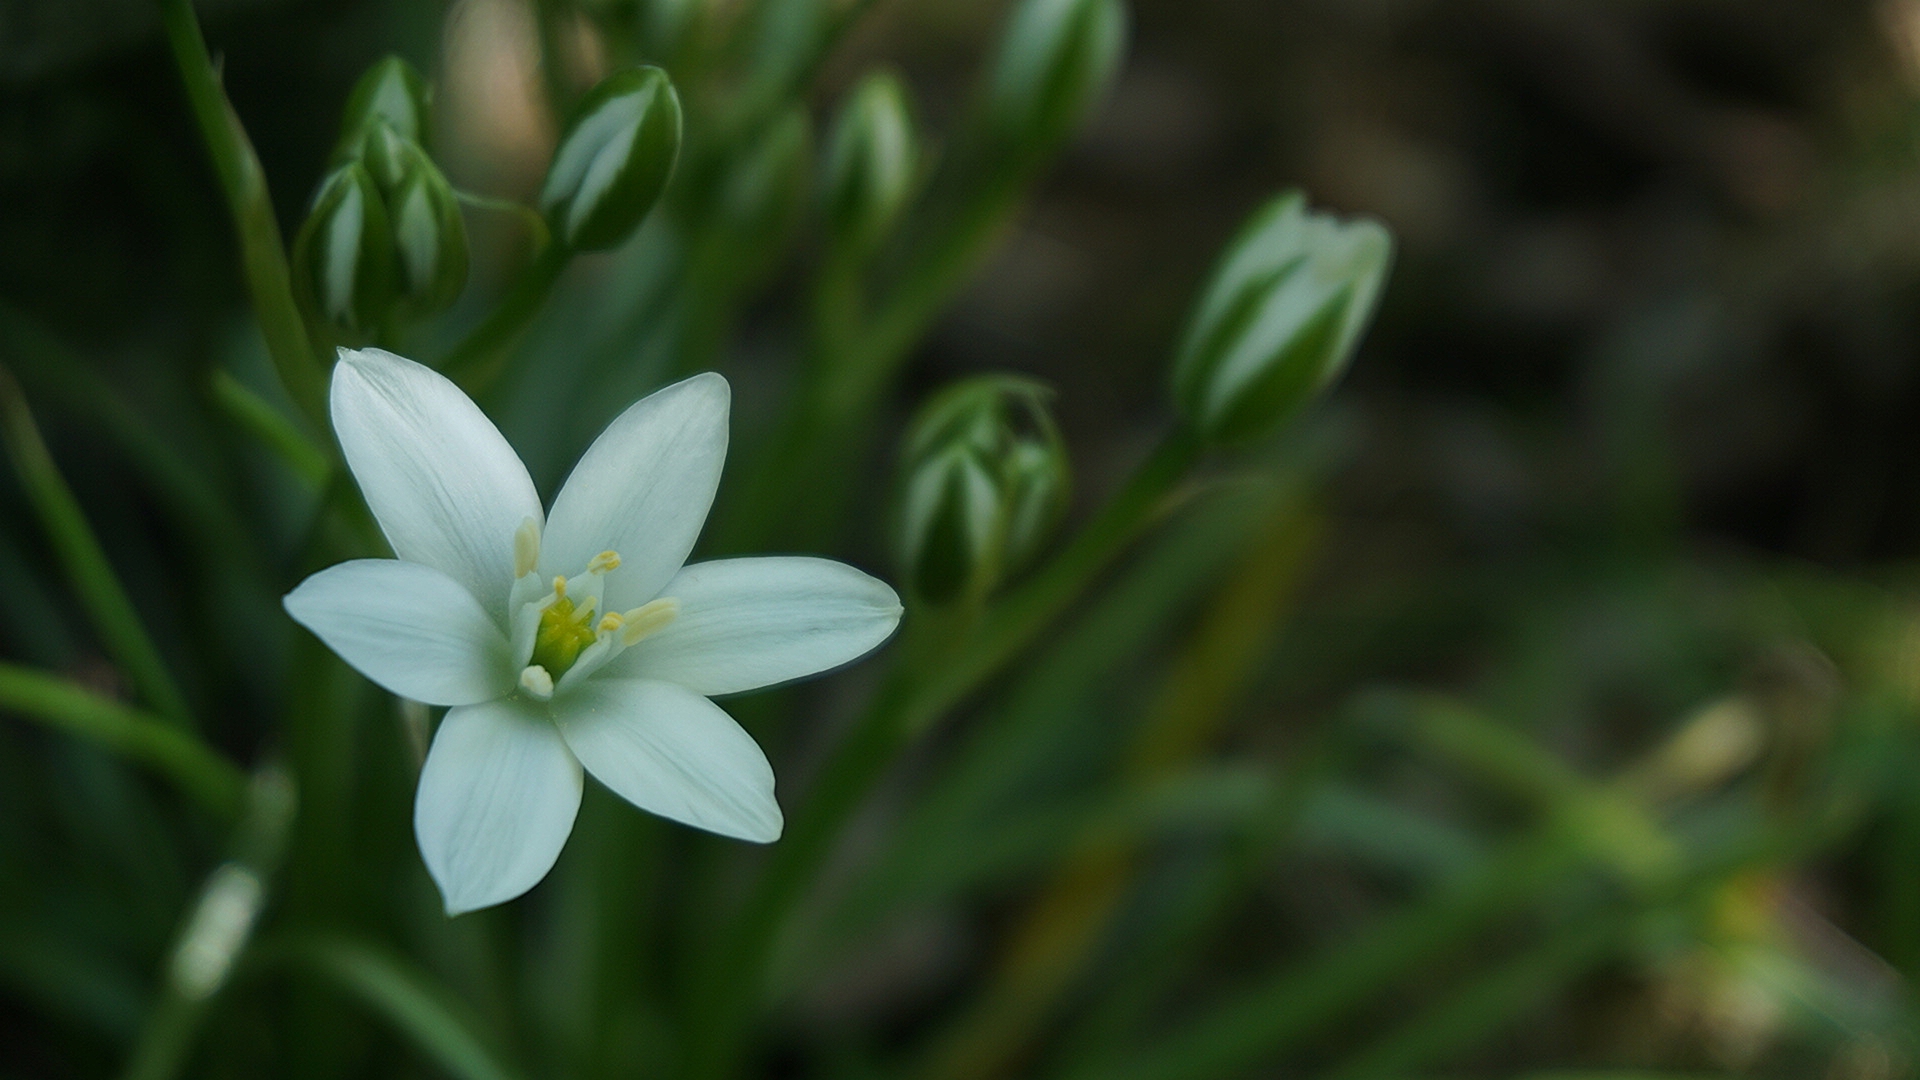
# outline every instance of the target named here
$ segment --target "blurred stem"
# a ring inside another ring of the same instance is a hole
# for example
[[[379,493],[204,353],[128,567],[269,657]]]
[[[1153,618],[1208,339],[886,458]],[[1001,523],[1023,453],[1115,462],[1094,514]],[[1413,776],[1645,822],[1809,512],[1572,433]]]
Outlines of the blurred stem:
[[[1084,1061],[1065,1075],[1075,1080],[1167,1080],[1235,1075],[1319,1030],[1396,980],[1504,914],[1521,907],[1583,864],[1584,851],[1568,841],[1562,830],[1549,825],[1517,841],[1484,868],[1363,933],[1357,940],[1333,948],[1314,961],[1292,968],[1206,1012],[1185,1029],[1156,1046],[1131,1053],[1113,1049],[1106,1056]]]
[[[63,679],[25,667],[0,662],[0,707],[40,721],[51,727],[82,738],[141,763],[166,776],[188,796],[216,815],[230,817],[238,812],[246,779],[239,768],[190,734],[156,717],[99,695]]]
[[[369,943],[337,935],[317,935],[264,944],[257,956],[262,963],[294,965],[321,975],[387,1021],[449,1075],[462,1080],[513,1080],[518,1074],[502,1063],[478,1032],[479,1026],[456,1002],[453,996],[399,958]]]
[[[694,978],[689,1075],[707,1080],[734,1075],[749,1049],[745,1035],[765,987],[768,961],[779,934],[827,855],[841,827],[905,744],[1024,650],[1159,513],[1198,455],[1199,445],[1178,432],[1166,440],[1100,514],[1045,569],[995,607],[980,626],[957,641],[931,639],[909,619],[908,638],[888,678],[864,716],[834,750],[807,800],[801,805],[731,928],[719,936],[718,952]]]
[[[328,456],[292,423],[270,404],[225,371],[216,371],[212,377],[211,388],[214,400],[238,425],[281,458],[297,478],[311,490],[318,491],[324,487],[331,470]]]
[[[1120,784],[1127,789],[1142,790],[1187,767],[1206,747],[1271,648],[1317,539],[1319,520],[1295,499],[1284,499],[1261,531],[1265,538],[1224,583],[1197,628],[1177,654],[1134,739]],[[1113,844],[1090,836],[1055,874],[1013,934],[987,987],[931,1044],[926,1063],[914,1073],[930,1080],[972,1080],[1004,1073],[1090,960],[1135,875],[1135,844]]]
[[[461,383],[470,394],[478,394],[500,376],[512,348],[540,312],[572,257],[571,249],[551,241],[540,247],[490,314],[451,350],[440,366],[443,373]]]
[[[317,430],[326,430],[325,369],[313,349],[293,294],[285,251],[261,165],[238,117],[225,95],[189,0],[157,0],[167,39],[201,134],[226,197],[240,243],[243,270],[255,313],[277,372],[292,399]]]
[[[1435,1006],[1398,1028],[1370,1039],[1367,1050],[1324,1075],[1325,1080],[1387,1080],[1420,1075],[1434,1063],[1539,1010],[1570,982],[1606,960],[1617,949],[1631,925],[1630,912],[1614,909],[1577,917],[1554,932],[1548,940],[1463,987],[1449,989]]]
[[[125,671],[139,694],[172,724],[187,732],[195,726],[185,699],[166,668],[76,500],[46,448],[21,390],[9,371],[0,366],[0,427],[20,480],[35,507],[57,557],[63,564],[109,654]]]

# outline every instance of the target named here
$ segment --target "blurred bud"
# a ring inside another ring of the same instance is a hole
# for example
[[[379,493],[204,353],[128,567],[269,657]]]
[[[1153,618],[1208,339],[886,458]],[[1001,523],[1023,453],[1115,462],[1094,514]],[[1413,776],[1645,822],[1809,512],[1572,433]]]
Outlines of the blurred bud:
[[[1173,366],[1174,399],[1188,422],[1201,436],[1217,442],[1241,442],[1272,430],[1298,413],[1341,374],[1372,314],[1392,256],[1392,235],[1373,220],[1341,221],[1308,211],[1302,194],[1293,191],[1275,200],[1246,226],[1217,269],[1193,317]]]
[[[1022,0],[1007,28],[989,90],[987,116],[997,134],[1040,149],[1054,145],[1088,112],[1110,81],[1118,65],[1126,38],[1126,11],[1120,0]]]
[[[360,79],[349,96],[341,127],[342,141],[338,157],[343,158],[355,153],[363,133],[376,122],[384,123],[400,138],[417,143],[424,143],[428,120],[429,98],[426,81],[412,65],[397,56],[390,55],[374,64]]]
[[[917,151],[912,121],[904,87],[892,73],[881,72],[868,75],[847,101],[836,120],[825,162],[825,206],[833,234],[843,243],[859,250],[868,247],[884,233],[906,200],[914,179]]]
[[[540,204],[556,239],[577,250],[604,250],[617,246],[632,233],[660,196],[673,169],[681,138],[682,115],[679,100],[665,72],[656,67],[637,67],[610,74],[584,96],[574,112],[558,145],[540,196]]]
[[[378,188],[368,171],[358,162],[351,162],[333,171],[323,182],[296,237],[293,253],[295,281],[318,314],[336,325],[356,332],[374,329],[395,300],[394,257],[389,220]]]
[[[452,187],[421,145],[400,135],[385,119],[371,119],[357,147],[357,160],[373,180],[387,213],[396,260],[396,290],[414,315],[432,314],[450,306],[464,287],[468,270],[468,251],[464,220]]]
[[[468,274],[468,249],[463,216],[449,182],[424,154],[418,154],[416,165],[404,171],[398,188],[387,201],[401,294],[415,314],[429,314],[446,309],[458,298]]]
[[[962,382],[927,402],[909,429],[904,448],[904,481],[899,534],[901,559],[910,590],[922,601],[941,605],[966,597],[982,598],[1039,553],[1064,515],[1070,486],[1065,451],[1045,403],[1049,391],[1032,381],[1004,376],[987,376]]]
[[[744,155],[726,178],[723,196],[724,215],[731,230],[745,241],[761,243],[768,250],[778,248],[773,241],[784,234],[796,217],[806,191],[812,138],[806,111],[795,106],[770,125],[754,147]]]

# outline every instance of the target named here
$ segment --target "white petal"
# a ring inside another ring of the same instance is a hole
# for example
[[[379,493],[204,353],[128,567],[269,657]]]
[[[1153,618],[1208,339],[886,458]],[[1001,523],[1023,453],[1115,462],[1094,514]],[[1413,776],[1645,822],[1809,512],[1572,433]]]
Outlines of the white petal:
[[[419,780],[414,817],[416,835],[428,870],[441,891],[449,916],[512,900],[537,884],[550,870],[572,829],[582,794],[582,769],[544,713],[513,698],[450,709],[436,734]]]
[[[311,575],[282,601],[289,614],[367,678],[397,695],[434,705],[468,705],[501,696],[512,687],[513,673],[508,641],[472,594],[447,575],[428,566],[394,560],[370,559],[345,562]]]
[[[479,408],[454,384],[431,369],[381,350],[342,350],[332,376],[331,409],[333,424],[348,463],[386,537],[400,559],[432,566],[448,574],[477,598],[495,622],[504,625],[507,593],[514,576],[514,533],[525,519],[542,520],[538,494],[517,455]]]
[[[888,639],[898,624],[902,609],[897,595],[887,584],[845,564],[818,558],[768,557],[710,561],[685,567],[661,592],[680,601],[680,613],[673,623],[630,648],[614,661],[612,670],[621,675],[675,682],[703,695],[734,693],[812,675],[855,660]]]
[[[773,794],[774,776],[768,761],[753,739],[717,705],[684,688],[670,683],[603,677],[588,679],[569,695],[554,700],[553,713],[570,750],[593,776],[622,797],[647,811],[722,835],[760,842],[777,840],[782,828],[782,814]]]
[[[708,372],[671,385],[637,402],[616,418],[587,450],[557,496],[543,538],[541,562],[544,577],[579,574],[594,555],[610,549],[622,555],[622,566],[608,575],[605,610],[624,610],[651,600],[685,562],[702,527],[716,491],[727,448],[730,390],[724,377]]]

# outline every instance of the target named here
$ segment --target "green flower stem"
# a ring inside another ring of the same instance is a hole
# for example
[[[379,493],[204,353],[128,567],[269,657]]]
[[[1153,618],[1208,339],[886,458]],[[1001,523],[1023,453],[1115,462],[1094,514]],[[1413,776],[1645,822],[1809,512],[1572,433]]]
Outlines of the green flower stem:
[[[723,550],[756,550],[777,539],[815,541],[824,523],[838,519],[847,485],[832,486],[824,496],[818,478],[845,475],[849,462],[870,436],[874,416],[915,344],[970,278],[1018,207],[1031,170],[1007,166],[988,173],[930,233],[893,288],[856,332],[840,323],[852,301],[844,296],[846,283],[822,280],[818,288],[822,315],[832,314],[832,320],[815,327],[806,369],[808,381],[795,401],[795,411],[782,423],[719,530]],[[842,266],[824,266],[823,275],[840,276],[848,273]]]
[[[493,311],[449,352],[440,366],[442,371],[472,393],[478,393],[501,375],[511,349],[538,315],[572,257],[572,251],[560,243],[550,242],[539,248],[514,281]]]
[[[332,464],[327,454],[274,407],[225,371],[216,371],[211,382],[212,398],[238,425],[275,453],[304,485],[315,492],[323,489],[332,470]]]
[[[1293,500],[1283,500],[1261,530],[1262,538],[1222,587],[1176,657],[1135,736],[1121,783],[1127,789],[1142,790],[1185,768],[1206,747],[1270,649],[1318,538],[1318,517]],[[1136,847],[1089,835],[1081,842],[1030,907],[999,962],[989,984],[932,1043],[925,1065],[914,1073],[926,1080],[1000,1075],[1012,1063],[1096,950],[1135,875]]]
[[[77,502],[45,446],[26,401],[11,373],[0,367],[0,430],[22,485],[38,513],[51,544],[64,566],[108,653],[124,669],[140,695],[171,723],[185,732],[195,727],[186,701],[165,666]]]
[[[707,1080],[733,1075],[748,1049],[744,1035],[760,1002],[772,949],[789,916],[829,852],[840,828],[905,744],[1024,650],[1159,513],[1198,456],[1201,447],[1183,434],[1175,433],[1140,467],[1129,483],[1048,567],[986,615],[980,626],[957,642],[910,632],[901,656],[865,716],[835,749],[809,797],[798,810],[730,931],[720,934],[719,954],[699,971],[693,995],[689,1076]]]
[[[239,768],[191,735],[153,715],[93,693],[63,679],[29,668],[0,662],[0,707],[85,739],[156,770],[177,785],[185,794],[213,813],[229,818],[238,812],[246,779]]]
[[[158,0],[167,39],[196,120],[229,205],[240,244],[242,267],[252,303],[272,360],[289,395],[317,430],[326,430],[325,366],[314,351],[292,291],[286,254],[261,165],[239,119],[226,98],[189,0]]]

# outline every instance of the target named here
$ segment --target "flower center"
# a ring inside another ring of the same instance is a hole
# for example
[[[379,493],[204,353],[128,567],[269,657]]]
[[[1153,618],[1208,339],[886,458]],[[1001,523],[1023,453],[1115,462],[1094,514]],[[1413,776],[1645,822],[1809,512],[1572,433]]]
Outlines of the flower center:
[[[538,524],[528,518],[515,534],[515,581],[511,603],[518,653],[529,658],[518,679],[521,690],[541,701],[597,670],[620,652],[672,623],[679,613],[679,601],[667,596],[626,612],[598,614],[606,575],[619,568],[622,558],[614,551],[604,551],[590,560],[583,573],[572,578],[554,577],[549,591],[540,595],[540,579],[535,575],[540,541]]]

